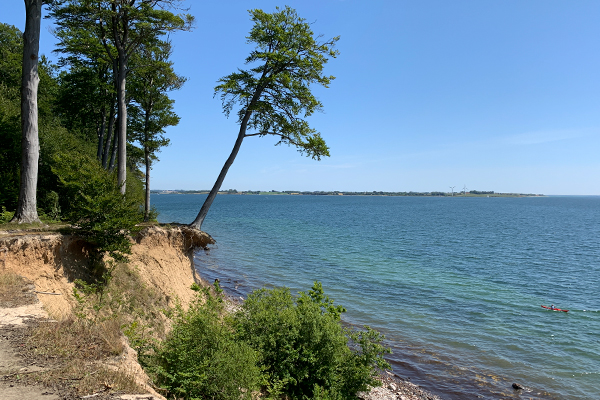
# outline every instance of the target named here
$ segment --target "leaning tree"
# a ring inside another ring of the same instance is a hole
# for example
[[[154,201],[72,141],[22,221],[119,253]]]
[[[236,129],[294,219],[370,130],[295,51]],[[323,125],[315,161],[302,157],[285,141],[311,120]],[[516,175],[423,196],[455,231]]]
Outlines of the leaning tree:
[[[334,49],[339,37],[321,41],[321,36],[315,36],[306,20],[299,17],[294,9],[286,6],[282,11],[278,7],[274,13],[266,13],[259,9],[249,10],[254,25],[247,38],[249,43],[253,43],[257,46],[246,59],[246,64],[257,64],[255,67],[233,73],[220,79],[215,89],[215,95],[220,94],[224,112],[228,117],[233,108],[239,106],[238,115],[239,130],[235,144],[215,183],[196,218],[190,225],[197,229],[201,229],[202,224],[221,186],[230,167],[234,161],[244,139],[251,136],[275,136],[278,140],[277,145],[286,144],[296,147],[300,152],[318,160],[323,156],[329,156],[329,149],[322,137],[316,130],[311,128],[305,118],[322,108],[322,103],[311,93],[311,84],[317,84],[327,88],[334,77],[323,75],[323,69],[329,58],[336,58],[339,52]]]

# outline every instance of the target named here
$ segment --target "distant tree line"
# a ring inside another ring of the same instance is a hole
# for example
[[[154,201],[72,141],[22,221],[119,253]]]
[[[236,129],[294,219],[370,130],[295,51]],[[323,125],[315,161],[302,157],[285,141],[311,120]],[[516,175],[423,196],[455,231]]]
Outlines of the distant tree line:
[[[328,195],[363,196],[405,196],[428,197],[452,197],[463,196],[463,193],[456,193],[436,191],[432,192],[413,192],[415,191],[403,192],[371,191],[358,192],[346,191],[295,191],[291,190],[283,191],[278,191],[274,190],[268,191],[239,191],[235,189],[229,189],[218,193],[223,194],[236,194],[249,195],[270,194],[293,195],[314,195],[321,196]],[[467,192],[468,194],[476,196],[492,194],[496,196],[506,197],[529,196],[543,196],[540,194],[504,193],[496,193],[493,191],[474,191]],[[208,190],[152,190],[151,192],[157,194],[206,194],[210,191]]]

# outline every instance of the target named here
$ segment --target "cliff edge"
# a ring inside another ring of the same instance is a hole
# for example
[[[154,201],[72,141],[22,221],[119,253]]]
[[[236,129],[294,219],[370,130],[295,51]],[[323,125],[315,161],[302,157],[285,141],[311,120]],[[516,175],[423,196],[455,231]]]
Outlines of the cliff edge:
[[[94,319],[100,343],[91,339],[88,323],[72,316],[81,311],[81,304],[74,295],[75,280],[89,277],[88,244],[76,236],[50,232],[0,232],[0,339],[0,400],[18,399],[25,394],[29,399],[74,399],[86,395],[101,399],[165,399],[154,391],[146,375],[137,361],[137,355],[121,332],[124,322],[131,329],[136,325],[121,316],[101,323]],[[134,239],[129,263],[112,270],[124,286],[117,289],[120,293],[109,293],[105,297],[113,296],[113,310],[124,315],[134,310],[144,317],[162,321],[163,329],[153,333],[162,336],[167,331],[169,322],[159,310],[179,305],[186,309],[196,295],[190,288],[193,283],[201,283],[194,267],[194,251],[215,242],[208,234],[185,226],[165,227],[152,226],[144,228]],[[57,347],[59,352],[76,353],[82,348],[106,349],[75,359],[67,354],[64,361],[56,361]],[[139,303],[152,303],[145,307],[139,307]],[[140,392],[146,395],[123,394]],[[90,376],[96,377],[96,381],[90,380]]]
[[[5,234],[0,237],[0,272],[17,274],[32,282],[43,306],[52,318],[61,318],[69,315],[76,303],[73,297],[74,280],[85,276],[88,263],[88,244],[83,240],[75,236],[56,233],[36,232],[16,235]],[[144,229],[135,237],[129,264],[138,272],[143,282],[163,294],[171,306],[177,299],[185,308],[194,297],[194,292],[189,290],[192,283],[200,281],[194,269],[194,249],[204,248],[215,242],[208,234],[185,226],[167,227],[151,226]]]

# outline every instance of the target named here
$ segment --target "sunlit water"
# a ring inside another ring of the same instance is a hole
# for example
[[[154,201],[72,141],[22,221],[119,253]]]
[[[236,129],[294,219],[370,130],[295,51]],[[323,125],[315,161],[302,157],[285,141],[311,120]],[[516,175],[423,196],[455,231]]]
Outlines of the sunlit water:
[[[195,263],[201,275],[211,280],[218,276],[229,294],[241,296],[260,286],[288,286],[295,291],[308,289],[314,280],[322,281],[326,293],[348,309],[343,319],[351,324],[367,324],[385,333],[394,352],[390,357],[395,372],[447,399],[477,398],[600,399],[600,197],[490,198],[448,198],[313,196],[248,196],[226,195],[218,196],[202,228],[218,241],[210,253],[198,252]],[[206,196],[202,195],[152,195],[152,201],[160,213],[160,222],[192,222]],[[520,395],[511,388],[512,382],[519,382],[529,389]],[[570,309],[568,313],[543,310],[541,304]]]

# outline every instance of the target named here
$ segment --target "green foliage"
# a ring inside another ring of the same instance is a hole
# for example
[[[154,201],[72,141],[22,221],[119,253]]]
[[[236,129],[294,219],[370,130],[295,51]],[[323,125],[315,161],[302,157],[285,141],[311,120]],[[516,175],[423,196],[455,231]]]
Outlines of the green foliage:
[[[7,223],[11,221],[14,215],[14,212],[8,212],[4,206],[1,207],[0,218],[0,224]]]
[[[337,305],[324,294],[320,283],[316,281],[309,292],[301,292],[299,297],[295,299],[286,288],[269,290],[263,289],[256,291],[250,295],[236,316],[237,328],[242,339],[246,341],[261,354],[261,365],[265,370],[267,377],[267,391],[278,392],[294,399],[311,398],[354,398],[357,390],[365,390],[368,384],[376,385],[374,378],[378,369],[387,367],[382,355],[387,351],[380,343],[383,337],[375,331],[358,332],[343,329],[340,322],[341,313],[346,310],[341,306]],[[359,344],[358,348],[352,350],[348,345],[348,339]]]
[[[174,31],[191,29],[195,18],[189,14],[174,14],[168,9],[177,10],[180,4],[181,0],[164,0],[129,2],[111,2],[103,0],[53,0],[48,2],[49,16],[55,20],[57,28],[54,33],[59,40],[58,46],[60,51],[67,55],[69,59],[88,59],[101,58],[108,63],[117,55],[117,46],[126,47],[129,57],[139,45],[154,38]],[[128,42],[122,42],[125,37]]]
[[[18,100],[13,99],[9,89],[0,82],[0,143],[2,143],[2,151],[0,151],[0,205],[6,206],[10,209],[16,209],[19,190],[19,166],[21,161],[20,124],[20,113]]]
[[[258,355],[247,343],[237,340],[235,333],[231,328],[227,318],[223,318],[223,303],[207,288],[200,291],[202,295],[190,308],[188,312],[182,312],[176,317],[172,332],[162,346],[157,351],[154,365],[149,368],[155,375],[159,384],[175,396],[187,399],[212,399],[216,400],[251,399],[253,391],[257,390],[260,377],[260,370],[257,365]]]
[[[340,392],[347,398],[353,393],[360,391],[365,391],[370,386],[379,386],[379,381],[375,380],[376,371],[381,370],[389,369],[390,365],[384,360],[383,355],[391,353],[391,349],[387,348],[381,344],[384,339],[383,335],[377,331],[365,325],[365,330],[358,330],[346,329],[344,330],[349,339],[349,346],[351,350],[351,354],[347,354],[343,362],[340,366],[339,374],[345,378],[341,383]]]
[[[291,145],[314,159],[329,155],[329,149],[318,132],[310,127],[305,118],[322,109],[322,104],[312,93],[310,87],[312,83],[327,87],[335,77],[323,75],[323,69],[329,58],[337,58],[338,52],[334,48],[339,36],[320,43],[305,19],[299,17],[294,9],[287,6],[272,13],[266,13],[260,9],[250,10],[254,25],[247,39],[249,43],[257,45],[246,59],[246,64],[259,63],[256,67],[236,72],[221,78],[215,89],[215,95],[220,94],[226,116],[239,104],[238,118],[241,125],[247,123],[247,128],[257,132],[245,136],[259,136],[272,135],[278,137],[279,143]]]
[[[176,74],[173,69],[173,62],[168,60],[173,52],[170,41],[154,40],[150,42],[142,44],[136,54],[131,58],[130,67],[134,72],[128,82],[128,93],[133,100],[128,111],[132,130],[131,137],[138,141],[144,149],[150,153],[152,159],[157,159],[155,154],[160,148],[169,145],[169,139],[164,137],[164,129],[169,126],[173,126],[179,124],[179,117],[174,113],[173,108],[174,101],[167,96],[167,92],[181,88],[186,79]]]
[[[58,79],[60,84],[56,104],[56,110],[63,124],[67,129],[77,132],[86,140],[94,142],[98,139],[97,134],[98,124],[102,118],[102,114],[106,115],[109,108],[115,100],[113,85],[108,74],[109,65],[101,60],[94,60],[84,63],[73,60],[70,69],[59,74]]]
[[[22,32],[14,26],[3,23],[0,23],[0,82],[2,82],[8,87],[18,87],[21,82],[22,44]]]
[[[40,199],[39,203],[42,208],[42,212],[38,211],[38,213],[40,216],[43,214],[48,218],[55,221],[60,220],[61,210],[59,200],[59,196],[57,192],[51,190],[46,192],[44,196]]]
[[[136,224],[141,222],[142,216],[139,209],[139,199],[129,193],[125,195],[121,194],[115,176],[105,171],[97,161],[90,155],[73,152],[55,154],[53,170],[59,179],[63,191],[69,200],[70,206],[66,213],[67,219],[75,225],[77,233],[83,237],[94,246],[94,255],[97,261],[101,261],[103,253],[108,253],[115,261],[127,261],[126,254],[130,254],[131,242],[128,236],[136,229]]]
[[[0,148],[0,205],[12,210],[16,209],[19,187],[19,168],[21,161],[21,132],[20,109],[20,92],[22,45],[22,34],[16,27],[0,22]]]
[[[344,329],[341,325],[341,314],[345,310],[324,294],[320,282],[315,282],[311,290],[294,297],[287,288],[258,290],[249,295],[239,311],[232,315],[225,314],[218,287],[202,289],[196,285],[191,288],[201,293],[201,299],[186,313],[179,313],[172,334],[158,351],[153,370],[160,383],[174,395],[188,399],[199,398],[212,399],[214,387],[208,388],[208,383],[218,373],[219,379],[237,379],[258,384],[256,374],[260,373],[261,390],[271,398],[335,400],[354,399],[357,392],[379,384],[375,378],[380,369],[390,368],[382,356],[390,350],[381,345],[383,335],[367,327],[363,330]],[[232,391],[224,398],[235,399],[247,395],[253,386],[236,381],[237,388],[249,389],[241,392]],[[234,341],[240,347],[233,347],[229,340]]]
[[[191,290],[192,290],[196,292],[200,292],[202,289],[202,287],[198,285],[198,284],[194,282],[191,286]]]
[[[81,318],[85,319],[91,314],[95,321],[107,304],[107,300],[105,296],[105,292],[112,278],[112,268],[108,269],[104,270],[101,276],[96,278],[92,277],[91,282],[87,282],[82,279],[76,279],[74,288],[73,289],[73,296],[77,302],[78,306],[75,311],[75,315]]]

